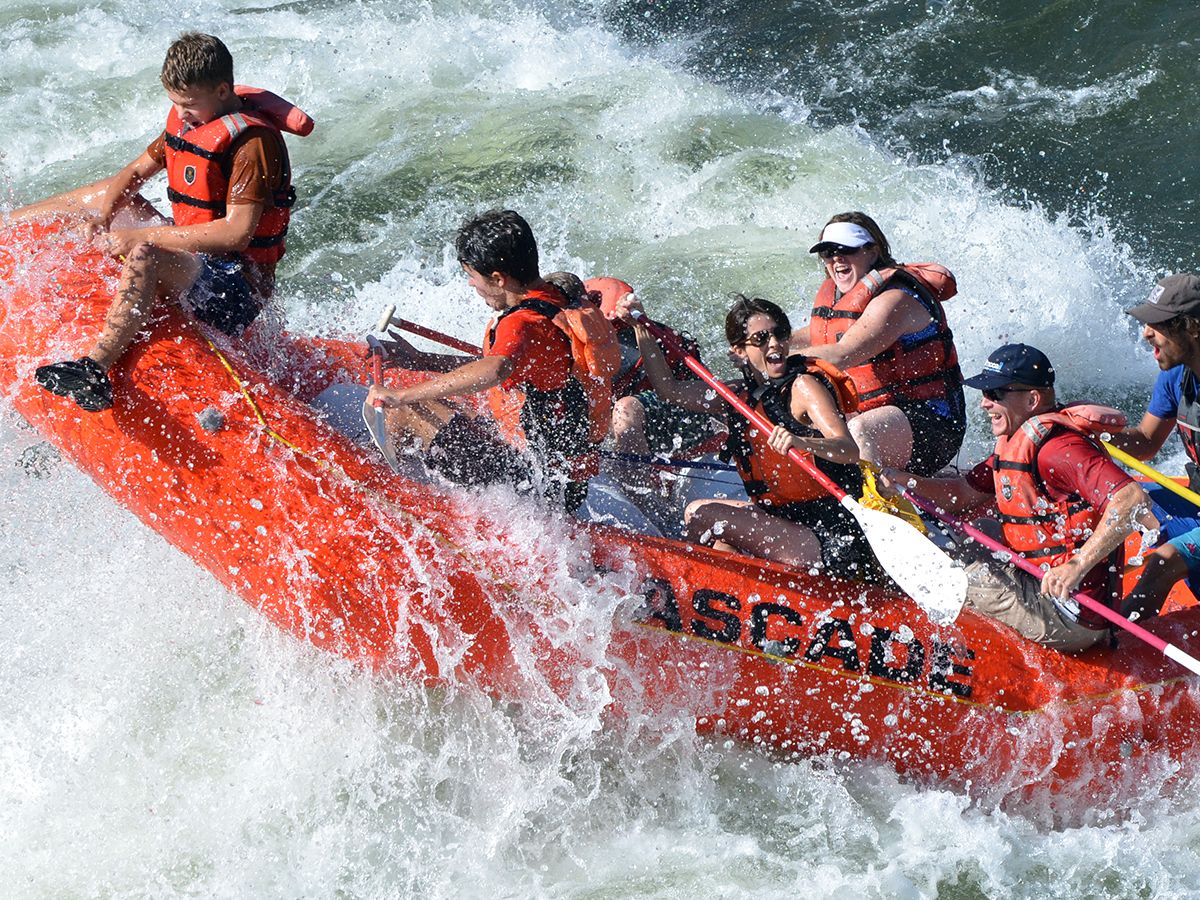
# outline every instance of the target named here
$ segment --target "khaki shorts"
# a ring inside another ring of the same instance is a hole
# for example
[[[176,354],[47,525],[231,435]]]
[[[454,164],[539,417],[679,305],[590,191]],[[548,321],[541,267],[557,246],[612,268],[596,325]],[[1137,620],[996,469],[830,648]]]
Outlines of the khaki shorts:
[[[993,559],[987,549],[975,542],[963,549],[961,557],[967,564],[965,568],[968,578],[967,605],[985,615],[1011,627],[1026,638],[1065,653],[1075,653],[1086,649],[1107,636],[1107,630],[1097,630],[1085,627],[1064,617],[1052,599],[1040,592],[1040,579]]]

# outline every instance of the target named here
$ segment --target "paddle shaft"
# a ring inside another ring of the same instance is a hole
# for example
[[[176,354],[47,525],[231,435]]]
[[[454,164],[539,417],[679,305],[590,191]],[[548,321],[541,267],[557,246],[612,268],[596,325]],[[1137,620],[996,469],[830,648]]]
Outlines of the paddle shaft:
[[[690,468],[720,471],[737,472],[737,467],[728,463],[676,458],[672,457],[661,457],[650,454],[640,454],[600,450],[602,456],[622,462],[636,463],[667,468]]]
[[[474,356],[480,356],[482,351],[479,347],[473,345],[466,341],[418,324],[402,318],[390,317],[389,324],[400,329],[442,344],[446,346]]]
[[[372,384],[382,384],[382,370],[383,354],[381,345],[375,344],[371,346]],[[395,305],[389,305],[381,315],[376,331],[383,332],[391,321],[395,310]],[[377,409],[382,408],[382,401],[376,398],[372,405]]]
[[[372,384],[380,384],[382,381],[382,352],[377,348],[373,348],[371,352],[372,378],[371,376]],[[381,400],[375,399],[372,404],[375,408],[379,408],[383,405]]]
[[[1184,486],[1122,450],[1107,442],[1102,442],[1111,456],[1123,464],[1151,479],[1196,506],[1200,508],[1200,495]]]
[[[996,552],[1003,553],[1015,566],[1040,579],[1045,573],[1041,568],[1015,551],[960,518],[937,507],[934,503],[907,490],[900,488],[900,494],[927,513],[972,537],[982,545]],[[1082,605],[1118,627],[1139,638],[1168,657],[1200,675],[1200,661],[1173,645],[1156,636],[1104,604],[1081,592],[1075,592],[1072,596]]]
[[[477,356],[482,352],[479,348],[463,340],[402,318],[395,318],[390,319],[390,324],[400,329],[442,344],[453,349]],[[663,344],[670,360],[681,358],[685,360],[689,358],[684,350],[676,343]]]

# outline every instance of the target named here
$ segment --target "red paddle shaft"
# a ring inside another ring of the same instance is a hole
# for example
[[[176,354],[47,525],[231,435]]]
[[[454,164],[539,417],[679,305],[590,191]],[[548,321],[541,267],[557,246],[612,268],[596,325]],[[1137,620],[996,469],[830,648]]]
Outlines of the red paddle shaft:
[[[395,318],[389,317],[389,324],[403,330],[434,341],[456,350],[476,356],[481,356],[481,349],[463,340],[401,318]]]

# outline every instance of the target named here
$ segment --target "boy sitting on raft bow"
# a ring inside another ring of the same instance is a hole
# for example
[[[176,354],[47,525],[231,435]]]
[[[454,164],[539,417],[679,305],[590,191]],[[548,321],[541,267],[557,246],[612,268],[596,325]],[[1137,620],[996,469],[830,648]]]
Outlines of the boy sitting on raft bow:
[[[598,445],[607,433],[611,419],[611,379],[594,378],[584,367],[583,355],[611,356],[611,371],[617,371],[617,351],[613,328],[596,307],[571,309],[564,293],[539,275],[538,248],[529,224],[513,210],[491,210],[463,224],[456,238],[457,257],[474,290],[496,314],[486,329],[481,358],[419,352],[400,339],[388,343],[390,364],[441,373],[406,389],[373,385],[367,398],[384,406],[389,439],[395,447],[418,446],[427,466],[452,482],[467,485],[506,483],[528,491],[541,480],[542,492],[574,513],[586,496],[587,478],[598,469]],[[445,401],[460,397],[487,391],[491,416],[477,416]],[[570,326],[580,322],[608,346],[583,345]]]
[[[147,325],[159,301],[181,302],[195,318],[236,337],[256,318],[274,289],[276,263],[283,256],[294,193],[283,131],[306,136],[314,126],[307,114],[268,91],[234,85],[233,62],[227,47],[215,36],[186,32],[169,46],[160,77],[171,105],[165,129],[142,154],[113,177],[14,211],[12,219],[23,220],[64,215],[83,218],[103,249],[124,262],[119,286],[100,335],[86,357],[40,366],[35,374],[39,384],[56,395],[69,397],[86,411],[101,411],[112,405],[112,385],[107,373]],[[138,192],[143,183],[165,168],[174,222],[165,220]],[[124,227],[113,227],[120,213]]]
[[[730,434],[728,449],[753,500],[698,500],[685,510],[685,533],[690,540],[795,566],[823,566],[830,575],[860,578],[875,571],[874,557],[856,520],[822,486],[785,456],[790,447],[812,455],[815,465],[851,495],[859,494],[862,486],[858,450],[847,428],[845,414],[855,409],[856,395],[849,379],[829,364],[787,353],[792,328],[783,310],[771,301],[737,295],[724,325],[731,350],[743,367],[743,381],[733,387],[776,426],[770,435],[758,433],[703,382],[675,380],[651,333],[630,313],[643,311],[639,300],[631,293],[618,304],[618,316],[634,325],[646,371],[656,392],[664,399],[692,412],[727,415]]]

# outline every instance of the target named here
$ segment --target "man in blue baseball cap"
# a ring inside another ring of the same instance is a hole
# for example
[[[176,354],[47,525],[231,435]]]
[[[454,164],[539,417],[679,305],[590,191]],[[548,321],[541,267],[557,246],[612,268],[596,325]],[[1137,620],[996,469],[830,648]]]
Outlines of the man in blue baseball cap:
[[[1147,502],[1143,489],[1111,461],[1095,435],[1123,418],[1118,411],[1094,406],[1059,406],[1055,391],[1055,371],[1046,355],[1026,344],[1005,344],[990,355],[981,372],[963,381],[982,392],[981,405],[996,439],[996,452],[962,476],[925,478],[885,468],[883,482],[905,484],[945,509],[962,512],[990,505],[997,507],[1004,544],[1046,569],[1040,581],[1026,573],[998,563],[978,543],[963,549],[969,581],[967,603],[978,611],[1012,627],[1027,638],[1066,652],[1080,652],[1106,636],[1108,623],[1070,597],[1077,589],[1116,608],[1120,601],[1114,568],[1115,553],[1146,514]]]

